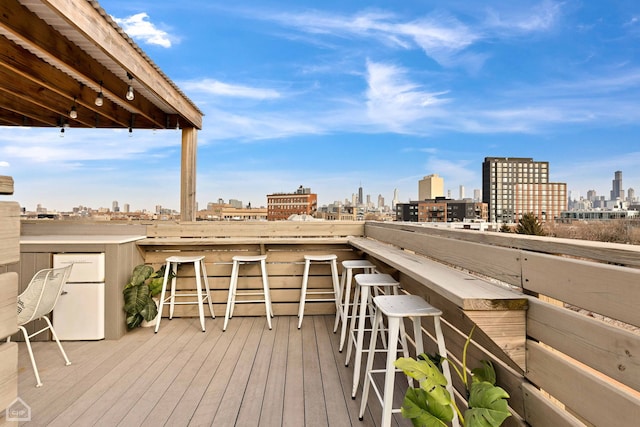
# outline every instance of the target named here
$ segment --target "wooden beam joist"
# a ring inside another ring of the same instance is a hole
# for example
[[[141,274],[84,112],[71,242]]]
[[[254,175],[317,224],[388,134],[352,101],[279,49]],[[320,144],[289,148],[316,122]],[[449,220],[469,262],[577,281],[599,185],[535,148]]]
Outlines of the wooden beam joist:
[[[130,102],[122,99],[127,87],[126,74],[123,70],[123,76],[116,76],[100,63],[64,37],[15,0],[6,0],[0,3],[0,33],[8,39],[0,39],[3,44],[8,44],[8,40],[14,40],[34,54],[32,57],[44,58],[45,62],[38,61],[42,64],[37,74],[32,79],[54,91],[62,92],[69,90],[68,96],[73,97],[73,92],[80,92],[80,82],[92,88],[86,88],[92,101],[84,101],[87,106],[93,101],[102,80],[104,97],[127,111],[124,115],[135,114],[139,126],[147,121],[152,124],[147,127],[161,129],[166,127],[166,113],[141,96]],[[117,127],[130,127],[130,118],[114,117],[113,122],[125,124]],[[19,70],[20,55],[12,57],[13,62],[8,61],[9,56],[5,56],[4,63],[13,65]],[[47,82],[46,75],[50,79],[60,79],[60,74],[67,76],[64,83]],[[6,52],[11,51],[11,46],[7,45]],[[31,60],[29,64],[22,64],[22,66],[35,64]],[[59,67],[63,72],[53,67]]]

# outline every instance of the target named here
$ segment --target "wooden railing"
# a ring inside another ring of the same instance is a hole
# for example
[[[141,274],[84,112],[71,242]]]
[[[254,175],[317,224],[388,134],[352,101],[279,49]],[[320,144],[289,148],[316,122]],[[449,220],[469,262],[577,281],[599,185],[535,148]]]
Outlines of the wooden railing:
[[[275,315],[296,315],[305,253],[336,253],[340,261],[367,257],[377,264],[379,270],[393,275],[400,281],[404,291],[420,295],[443,311],[445,341],[452,360],[459,365],[464,344],[472,328],[476,327],[468,354],[468,365],[473,368],[482,359],[493,360],[500,385],[510,393],[509,404],[513,414],[504,425],[563,426],[599,425],[635,425],[640,417],[640,251],[638,246],[429,227],[409,223],[353,222],[235,222],[159,223],[146,225],[146,239],[139,241],[140,251],[146,263],[159,267],[169,254],[204,254],[217,315],[224,314],[231,267],[230,262],[233,254],[266,254]],[[329,271],[321,269],[311,273],[310,287],[330,288]],[[255,268],[240,278],[239,288],[260,288],[259,272]],[[236,307],[236,315],[263,315],[263,306],[247,304]],[[307,306],[306,314],[332,313],[332,303],[317,303]],[[179,287],[191,286],[193,273],[187,269],[179,272]],[[184,307],[177,315],[196,315],[194,306]],[[434,335],[427,321],[423,326],[426,338]],[[454,380],[456,388],[462,390],[461,382]]]
[[[509,405],[515,413],[509,422],[544,426],[583,425],[635,425],[640,415],[640,247],[636,246],[528,236],[442,229],[402,223],[366,223],[365,236],[449,265],[478,276],[515,287],[528,296],[529,302],[526,317],[526,359],[523,369],[517,369],[500,346],[486,344],[497,331],[474,332],[470,361],[472,366],[480,359],[491,359],[496,364],[499,382],[510,394]],[[470,331],[472,317],[461,313],[426,283],[404,280],[408,291],[434,295],[435,304],[443,304],[447,329],[447,346],[458,356],[465,337]],[[498,330],[512,327],[496,321],[495,326]]]

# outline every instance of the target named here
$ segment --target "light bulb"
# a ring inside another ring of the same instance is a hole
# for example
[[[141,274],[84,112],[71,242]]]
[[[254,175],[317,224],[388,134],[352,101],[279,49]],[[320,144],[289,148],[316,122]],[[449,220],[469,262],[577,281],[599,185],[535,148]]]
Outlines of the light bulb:
[[[131,85],[129,85],[126,94],[126,98],[129,102],[130,101],[134,100],[135,95],[134,94],[133,89]]]
[[[98,93],[95,99],[95,105],[99,107],[100,107],[103,105],[104,99],[102,91]]]
[[[77,111],[75,105],[73,105],[69,113],[70,118],[75,119],[78,117]]]

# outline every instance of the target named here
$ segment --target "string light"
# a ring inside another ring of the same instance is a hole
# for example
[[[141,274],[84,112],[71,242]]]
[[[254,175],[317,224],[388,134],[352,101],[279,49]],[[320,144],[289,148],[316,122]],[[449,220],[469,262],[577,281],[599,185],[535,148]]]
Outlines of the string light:
[[[129,79],[129,84],[128,89],[125,96],[128,101],[133,101],[135,97],[132,85],[131,83],[132,83],[133,76],[129,73],[127,71],[127,76]]]
[[[73,119],[75,119],[79,116],[78,115],[76,107],[76,98],[74,97],[73,105],[72,106],[69,113],[69,117]]]
[[[100,81],[100,90],[96,97],[94,102],[96,106],[100,107],[103,105],[104,99],[102,88],[103,83],[104,82]]]

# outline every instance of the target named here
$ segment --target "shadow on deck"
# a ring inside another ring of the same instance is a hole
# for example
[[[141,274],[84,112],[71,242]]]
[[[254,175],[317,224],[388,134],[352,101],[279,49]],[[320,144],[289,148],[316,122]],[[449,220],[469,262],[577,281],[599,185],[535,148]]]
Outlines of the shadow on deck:
[[[380,407],[372,391],[363,422],[358,420],[361,390],[354,401],[350,396],[353,368],[344,366],[345,352],[338,353],[339,334],[332,333],[334,316],[306,316],[301,330],[297,330],[297,316],[278,316],[273,319],[273,330],[268,330],[265,317],[237,317],[231,320],[226,332],[222,332],[223,318],[207,319],[207,333],[200,332],[197,318],[178,318],[163,322],[158,335],[150,328],[141,328],[130,332],[118,341],[62,342],[73,365],[65,366],[54,342],[34,342],[34,352],[44,386],[37,389],[24,342],[19,347],[19,395],[32,409],[32,421],[26,425],[71,426],[107,425],[138,426],[178,425],[249,426],[378,426],[381,414]],[[394,415],[394,425],[411,426],[399,415]],[[403,380],[396,388],[399,400],[407,384]]]

